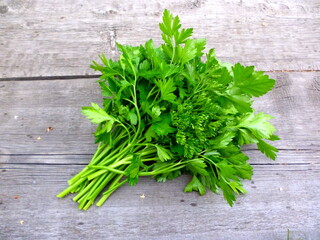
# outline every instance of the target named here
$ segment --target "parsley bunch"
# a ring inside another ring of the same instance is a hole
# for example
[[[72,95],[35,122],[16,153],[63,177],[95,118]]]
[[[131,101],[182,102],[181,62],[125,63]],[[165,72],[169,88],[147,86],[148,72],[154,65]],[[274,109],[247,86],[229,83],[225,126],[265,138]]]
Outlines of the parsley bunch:
[[[61,198],[70,193],[77,193],[73,200],[79,203],[79,209],[88,209],[99,195],[97,206],[101,206],[115,190],[127,182],[131,185],[136,185],[140,176],[150,176],[161,182],[173,179],[183,174],[191,175],[191,180],[184,189],[185,192],[198,191],[202,196],[208,189],[218,194],[220,189],[230,206],[236,199],[236,194],[245,193],[240,179],[250,179],[253,173],[251,165],[247,163],[248,158],[241,150],[241,145],[256,143],[259,150],[272,159],[276,158],[277,149],[264,140],[279,140],[274,134],[276,130],[269,120],[273,117],[263,113],[255,114],[252,106],[252,97],[262,96],[274,87],[275,81],[260,71],[255,71],[253,66],[245,67],[238,63],[233,66],[217,61],[213,48],[206,55],[206,61],[201,60],[206,43],[205,39],[192,39],[193,28],[182,29],[178,16],[173,17],[167,9],[163,14],[163,22],[159,24],[164,42],[160,47],[156,47],[151,39],[138,47],[116,44],[121,53],[118,62],[107,59],[104,55],[100,56],[102,63],[93,62],[92,69],[102,72],[99,82],[103,97],[103,108],[94,102],[88,107],[82,107],[82,113],[94,123],[98,125],[94,135],[98,148],[88,165],[68,182],[70,186],[57,195]]]

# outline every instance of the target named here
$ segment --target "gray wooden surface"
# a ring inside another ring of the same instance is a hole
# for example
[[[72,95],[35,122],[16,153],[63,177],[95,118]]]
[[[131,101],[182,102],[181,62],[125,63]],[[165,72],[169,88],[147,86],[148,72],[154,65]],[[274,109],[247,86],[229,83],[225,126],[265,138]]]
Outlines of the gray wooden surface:
[[[320,0],[260,0],[256,1],[234,0],[225,1],[183,0],[170,1],[143,0],[121,3],[117,1],[80,1],[0,0],[0,239],[198,239],[272,239],[287,239],[287,230],[290,229],[290,239],[320,239],[320,83]],[[245,151],[251,158],[255,171],[252,181],[244,181],[248,194],[239,197],[234,207],[230,208],[220,196],[209,193],[201,197],[195,193],[183,193],[183,188],[188,180],[187,176],[162,184],[143,177],[136,187],[123,186],[101,208],[93,207],[87,212],[79,211],[70,198],[58,199],[54,196],[67,186],[66,181],[87,163],[95,149],[91,132],[95,129],[79,112],[80,107],[100,99],[95,73],[88,68],[90,61],[104,51],[108,57],[116,57],[115,41],[137,45],[152,37],[160,44],[158,25],[164,7],[180,16],[185,27],[194,27],[196,36],[208,38],[208,47],[214,47],[221,59],[235,63],[254,64],[260,70],[266,70],[277,82],[276,89],[255,102],[256,109],[275,116],[274,122],[282,139],[275,144],[280,150],[278,159],[274,162],[262,156],[253,145],[245,147]],[[46,133],[46,127],[53,127],[52,131]]]

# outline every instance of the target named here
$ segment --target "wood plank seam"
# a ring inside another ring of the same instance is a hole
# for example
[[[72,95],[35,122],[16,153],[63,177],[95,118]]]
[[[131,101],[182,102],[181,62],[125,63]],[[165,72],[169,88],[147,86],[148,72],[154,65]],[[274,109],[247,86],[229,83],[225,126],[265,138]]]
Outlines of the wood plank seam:
[[[80,164],[74,163],[34,163],[30,162],[26,163],[19,163],[15,162],[13,163],[7,162],[5,163],[0,163],[0,169],[2,169],[1,166],[1,164],[12,165],[36,165],[43,166],[41,165],[50,166],[85,166],[88,164],[84,163],[78,163]],[[250,163],[250,165],[255,166],[307,166],[311,165],[312,166],[316,164],[312,163],[306,163],[302,162],[290,163],[278,163],[274,162],[276,163]]]
[[[64,75],[60,76],[47,76],[27,77],[14,77],[4,78],[0,78],[0,81],[29,81],[48,80],[76,80],[80,78],[85,78],[90,79],[94,78],[98,78],[102,75]],[[314,72],[320,72],[320,70],[309,70],[308,69],[304,70],[260,70],[266,73],[282,73],[288,72],[292,73],[297,72],[297,73]]]

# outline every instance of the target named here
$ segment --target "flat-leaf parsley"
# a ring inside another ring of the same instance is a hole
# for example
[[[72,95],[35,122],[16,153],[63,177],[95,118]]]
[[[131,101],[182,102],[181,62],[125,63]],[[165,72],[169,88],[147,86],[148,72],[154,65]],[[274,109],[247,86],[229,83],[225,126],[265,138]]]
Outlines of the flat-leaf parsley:
[[[178,16],[173,17],[167,9],[163,14],[163,21],[160,26],[164,43],[157,48],[151,39],[143,45],[135,47],[116,43],[121,54],[118,61],[112,61],[101,54],[100,58],[102,63],[93,62],[92,69],[102,72],[99,83],[103,97],[103,106],[93,103],[88,107],[82,107],[82,113],[93,123],[98,125],[94,134],[98,148],[91,161],[85,168],[68,182],[70,186],[57,195],[61,198],[70,193],[77,193],[73,200],[79,203],[79,209],[88,209],[98,197],[97,205],[101,206],[114,191],[125,183],[132,185],[137,184],[141,176],[151,176],[162,182],[176,178],[183,174],[191,175],[191,179],[185,188],[184,192],[197,191],[202,195],[208,190],[218,193],[220,189],[231,207],[237,195],[246,192],[242,185],[241,179],[252,179],[252,166],[247,162],[249,158],[241,151],[241,146],[247,144],[257,144],[259,150],[274,161],[278,150],[266,142],[280,139],[274,134],[276,129],[269,121],[272,117],[261,112],[256,114],[252,106],[252,98],[264,95],[274,87],[276,81],[259,71],[255,71],[253,66],[246,67],[238,63],[233,66],[220,62],[216,57],[213,49],[208,50],[205,61],[202,60],[206,43],[205,39],[192,39],[193,28],[182,29]]]

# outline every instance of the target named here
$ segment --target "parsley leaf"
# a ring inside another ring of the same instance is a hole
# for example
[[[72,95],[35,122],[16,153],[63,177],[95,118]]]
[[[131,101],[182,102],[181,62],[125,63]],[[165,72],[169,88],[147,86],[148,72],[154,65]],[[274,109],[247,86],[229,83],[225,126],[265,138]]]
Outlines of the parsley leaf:
[[[258,97],[263,95],[269,91],[273,88],[275,84],[275,80],[271,79],[266,75],[263,74],[263,72],[255,72],[253,66],[247,67],[242,66],[240,63],[237,63],[232,69],[234,77],[234,86],[240,88],[240,90],[250,96],[253,96]]]
[[[199,195],[204,195],[206,192],[206,188],[204,186],[194,174],[192,178],[192,179],[187,185],[184,190],[184,192],[188,192],[197,191],[201,194]]]
[[[104,110],[100,108],[98,104],[92,103],[91,102],[92,107],[82,107],[82,112],[87,118],[91,120],[92,123],[96,124],[101,123],[105,121],[115,122],[117,120],[111,116],[104,111]]]
[[[257,142],[258,149],[268,157],[273,160],[275,160],[277,155],[276,154],[277,151],[278,153],[278,149],[271,145],[260,139],[258,143]]]

